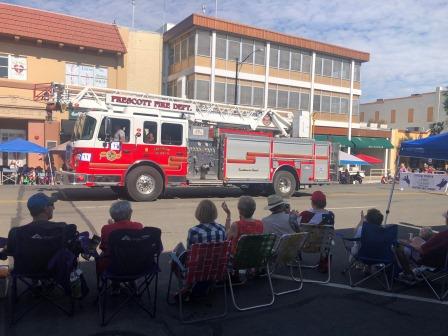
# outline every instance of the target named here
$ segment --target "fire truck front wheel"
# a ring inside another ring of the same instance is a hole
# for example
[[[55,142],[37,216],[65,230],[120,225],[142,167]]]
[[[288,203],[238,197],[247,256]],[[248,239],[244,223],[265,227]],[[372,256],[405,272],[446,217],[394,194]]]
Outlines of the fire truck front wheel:
[[[294,194],[296,190],[297,184],[296,180],[293,174],[287,171],[278,171],[274,177],[273,185],[275,193],[284,198],[288,198]]]
[[[152,201],[158,198],[163,190],[163,179],[161,175],[155,168],[147,166],[141,166],[135,168],[128,173],[126,180],[126,185],[127,191],[132,200],[137,201]]]

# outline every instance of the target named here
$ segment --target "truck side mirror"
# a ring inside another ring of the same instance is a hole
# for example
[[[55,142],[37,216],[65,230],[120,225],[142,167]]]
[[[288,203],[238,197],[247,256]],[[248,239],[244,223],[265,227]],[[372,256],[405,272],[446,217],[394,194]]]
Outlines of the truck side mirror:
[[[106,141],[110,141],[112,133],[112,123],[110,118],[106,117],[105,122],[105,131],[104,129]]]

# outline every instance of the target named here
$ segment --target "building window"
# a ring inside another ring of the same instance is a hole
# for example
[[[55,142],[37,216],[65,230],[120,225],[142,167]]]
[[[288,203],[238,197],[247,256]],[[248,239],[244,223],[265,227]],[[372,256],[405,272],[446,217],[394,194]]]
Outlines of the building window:
[[[256,106],[263,106],[264,100],[264,89],[259,87],[253,87],[253,105]]]
[[[309,107],[310,95],[307,93],[300,93],[300,110],[307,111],[309,111]]]
[[[332,75],[332,60],[330,59],[324,58],[323,61],[323,73],[322,71],[323,76],[331,77]]]
[[[338,97],[331,97],[331,113],[335,113],[336,114],[340,113],[340,98]]]
[[[433,121],[434,108],[432,107],[428,107],[427,110],[427,122],[433,122],[434,120]]]
[[[301,71],[301,54],[298,52],[291,52],[291,70],[294,71]]]
[[[174,47],[175,46],[171,45],[169,47],[169,65],[173,65],[174,63]]]
[[[360,122],[364,122],[365,120],[365,113],[364,112],[360,112],[360,119],[359,117],[360,121]]]
[[[310,54],[308,54],[302,53],[302,62],[301,71],[305,73],[310,73],[311,71],[311,64],[312,58]]]
[[[215,96],[214,98],[215,102],[224,103],[225,103],[226,99],[225,100],[226,96],[225,88],[226,90],[226,85],[225,83],[215,82],[215,90],[214,94]]]
[[[27,61],[26,57],[23,57],[11,55],[0,55],[0,78],[6,78],[16,80],[27,80]]]
[[[182,145],[183,141],[183,126],[180,124],[167,123],[163,123],[161,129],[161,143],[165,145],[174,145],[178,146]]]
[[[9,59],[8,55],[0,55],[0,78],[8,78],[8,71]]]
[[[333,66],[332,73],[332,77],[337,78],[341,78],[342,62],[338,60],[333,60]]]
[[[221,34],[217,34],[216,41],[216,57],[222,59],[226,59],[227,57],[227,39],[226,35]]]
[[[359,115],[359,99],[353,99],[352,106],[352,114],[355,115]]]
[[[374,118],[374,122],[377,122],[375,123],[379,122],[380,116],[379,117],[380,112],[379,111],[375,111]]]
[[[84,86],[90,86],[103,88],[107,88],[108,73],[108,69],[104,67],[98,67],[85,65],[81,65],[69,63],[66,63],[66,83],[68,84]]]
[[[268,92],[268,107],[275,108],[277,104],[277,91],[274,89],[269,89]]]
[[[180,44],[178,43],[176,43],[174,47],[174,60],[175,64],[176,64],[180,63],[181,57],[181,53]]]
[[[314,112],[320,112],[321,110],[321,96],[319,95],[314,95],[313,102],[313,108]]]
[[[242,44],[242,59],[244,59],[247,57],[248,57],[245,61],[245,63],[251,64],[253,63],[254,53],[254,42],[251,40],[247,40],[243,39]]]
[[[330,112],[331,104],[331,97],[329,96],[322,96],[321,107],[321,111],[324,112]]]
[[[265,53],[266,55],[265,47],[264,43],[255,41],[255,50],[260,50],[255,52],[255,64],[260,65],[265,65]]]
[[[412,123],[413,121],[414,123],[414,108],[413,110],[412,108],[408,110],[408,122]]]
[[[299,109],[300,97],[300,93],[298,92],[293,92],[293,91],[289,93],[289,108],[292,109],[297,110]]]
[[[239,104],[244,105],[252,105],[252,87],[250,86],[240,86],[239,89]]]
[[[188,99],[194,99],[195,95],[194,94],[194,83],[195,83],[194,79],[188,79],[187,82],[186,95]]]
[[[181,60],[183,61],[187,59],[188,57],[188,39],[183,39],[181,42]]]
[[[288,108],[288,91],[286,91],[278,90],[277,95],[277,107],[280,108]]]
[[[196,99],[200,100],[209,101],[210,99],[210,81],[206,80],[196,80]]]
[[[182,97],[182,81],[177,81],[177,84],[176,89],[177,89],[175,93],[176,97],[180,97],[178,98]]]
[[[270,67],[277,68],[278,68],[278,58],[279,48],[276,46],[272,46],[271,44],[270,51]]]
[[[316,55],[315,62],[315,74],[318,75],[322,75],[323,59],[324,58],[318,57]]]
[[[229,60],[233,60],[237,59],[241,60],[240,56],[241,42],[239,37],[228,36],[228,58]]]
[[[361,64],[359,63],[355,63],[354,70],[354,81],[360,82],[360,70]]]
[[[390,123],[396,123],[396,109],[395,111],[394,109],[390,111]]]
[[[350,71],[351,65],[349,62],[342,62],[342,79],[349,80],[350,80],[350,75],[351,69]]]
[[[349,112],[349,99],[345,98],[341,98],[341,104],[340,113],[343,114],[348,114]]]
[[[232,104],[232,106],[235,102],[235,85],[232,83],[227,83],[226,88],[226,100],[227,104]]]
[[[188,38],[188,57],[194,56],[195,52],[195,46],[196,34],[192,33]]]
[[[211,45],[210,32],[208,31],[198,31],[197,35],[197,42],[198,40],[197,47],[197,55],[204,56],[210,56]]]
[[[280,48],[279,67],[281,69],[289,70],[290,66],[290,52],[289,48],[281,47]]]

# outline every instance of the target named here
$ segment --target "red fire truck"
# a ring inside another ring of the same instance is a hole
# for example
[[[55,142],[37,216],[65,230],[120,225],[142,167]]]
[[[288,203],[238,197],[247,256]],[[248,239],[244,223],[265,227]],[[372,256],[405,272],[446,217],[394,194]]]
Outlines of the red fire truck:
[[[91,186],[108,186],[118,193],[125,194],[135,201],[150,201],[158,198],[169,186],[237,186],[250,189],[269,189],[285,197],[291,196],[300,186],[329,183],[331,148],[330,143],[289,137],[293,123],[293,114],[277,111],[191,100],[118,90],[84,88],[52,83],[49,104],[59,105],[79,112],[71,142],[67,148],[66,171],[59,172],[58,179],[61,183]]]

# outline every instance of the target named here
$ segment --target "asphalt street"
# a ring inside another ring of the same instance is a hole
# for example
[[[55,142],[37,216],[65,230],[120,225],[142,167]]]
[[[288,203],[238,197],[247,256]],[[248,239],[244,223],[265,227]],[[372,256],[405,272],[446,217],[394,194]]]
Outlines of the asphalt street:
[[[410,288],[402,284],[395,283],[392,293],[385,291],[378,282],[373,280],[358,288],[347,286],[347,276],[340,272],[347,266],[347,259],[340,238],[335,241],[331,279],[328,285],[305,284],[300,292],[278,297],[273,306],[248,312],[238,312],[230,305],[229,314],[222,319],[187,326],[180,324],[177,318],[177,308],[166,304],[165,300],[169,271],[167,252],[178,242],[185,240],[188,228],[196,223],[194,216],[195,207],[202,198],[209,198],[218,203],[227,202],[235,219],[237,198],[242,194],[239,189],[171,189],[164,198],[151,203],[133,203],[134,212],[133,219],[149,226],[161,227],[165,250],[161,257],[158,295],[158,312],[155,319],[151,319],[133,306],[125,309],[106,327],[100,327],[96,304],[95,269],[93,261],[82,262],[81,266],[92,292],[76,309],[75,315],[69,319],[50,306],[44,305],[27,315],[16,327],[10,328],[6,322],[7,299],[0,300],[0,336],[43,335],[47,336],[112,335],[116,336],[161,335],[294,335],[379,335],[384,336],[401,334],[443,336],[448,334],[448,304],[436,301],[424,285]],[[10,227],[27,223],[30,219],[26,206],[26,200],[33,193],[42,190],[46,193],[58,195],[60,201],[56,203],[55,220],[64,221],[77,224],[80,231],[86,230],[98,233],[109,217],[108,208],[117,197],[107,189],[61,188],[57,187],[41,188],[37,186],[0,186],[0,236],[5,236]],[[335,185],[303,190],[291,199],[292,208],[303,210],[310,207],[309,195],[313,190],[322,189],[327,195],[329,208],[335,212],[337,233],[349,236],[359,220],[360,211],[373,207],[385,210],[390,185]],[[389,223],[400,223],[399,236],[406,237],[409,232],[417,233],[415,226],[440,226],[443,222],[441,214],[447,209],[447,195],[397,190],[392,205]],[[259,303],[268,299],[266,278],[260,278],[236,289],[239,301],[245,303]],[[219,290],[203,302],[186,304],[187,316],[198,318],[222,308],[223,298]],[[267,215],[265,197],[256,197],[258,218]],[[276,277],[273,284],[279,290],[290,289],[295,283]],[[323,278],[322,274],[310,270],[303,275],[308,278]],[[220,211],[219,221],[224,222],[224,213]]]

